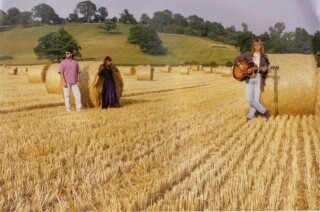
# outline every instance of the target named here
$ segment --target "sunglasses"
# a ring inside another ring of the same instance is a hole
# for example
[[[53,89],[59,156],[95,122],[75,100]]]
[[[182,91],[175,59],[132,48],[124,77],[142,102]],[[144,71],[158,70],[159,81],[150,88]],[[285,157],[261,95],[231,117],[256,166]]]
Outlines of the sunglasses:
[[[64,53],[68,55],[72,53],[69,52]]]

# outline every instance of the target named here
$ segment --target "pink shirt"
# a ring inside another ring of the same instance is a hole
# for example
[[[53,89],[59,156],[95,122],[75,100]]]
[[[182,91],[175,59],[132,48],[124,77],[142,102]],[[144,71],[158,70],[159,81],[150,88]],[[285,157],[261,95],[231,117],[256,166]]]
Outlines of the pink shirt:
[[[67,84],[68,83],[77,83],[78,81],[78,76],[80,72],[80,70],[79,65],[77,61],[73,59],[64,59],[60,64],[59,74],[60,73],[62,73]]]

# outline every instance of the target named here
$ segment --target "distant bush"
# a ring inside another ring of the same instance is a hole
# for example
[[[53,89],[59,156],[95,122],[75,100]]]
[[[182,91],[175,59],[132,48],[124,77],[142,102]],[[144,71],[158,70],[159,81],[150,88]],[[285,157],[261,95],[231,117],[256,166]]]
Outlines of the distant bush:
[[[56,61],[60,61],[63,57],[65,54],[65,52],[68,48],[73,49],[75,58],[76,57],[80,57],[81,59],[81,55],[80,50],[81,48],[78,43],[73,37],[72,35],[62,28],[56,32],[52,32],[38,39],[38,45],[34,48],[34,52],[36,55],[38,59],[47,59],[53,62]]]
[[[200,64],[196,61],[185,61],[184,64],[187,65],[197,65]]]
[[[211,61],[211,62],[203,64],[204,66],[217,67],[218,67],[218,65],[215,61]]]
[[[3,55],[5,56],[0,56],[0,61],[9,60],[13,59],[13,57],[11,56]]]
[[[231,61],[227,61],[225,64],[226,67],[232,67],[233,66],[233,62]]]
[[[101,28],[107,31],[107,32],[116,31],[117,31],[117,23],[110,19],[106,20],[101,26],[100,24],[100,28]]]
[[[130,29],[130,33],[128,39],[129,42],[134,44],[138,44],[140,45],[140,49],[144,52],[153,55],[161,55],[166,54],[166,49],[162,46],[162,42],[158,36],[157,32],[154,30],[146,26],[140,25],[136,25],[138,26],[135,26]]]

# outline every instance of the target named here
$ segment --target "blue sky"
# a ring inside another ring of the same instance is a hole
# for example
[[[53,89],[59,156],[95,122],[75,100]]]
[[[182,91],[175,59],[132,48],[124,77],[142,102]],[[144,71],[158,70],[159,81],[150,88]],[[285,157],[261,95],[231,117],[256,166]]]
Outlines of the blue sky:
[[[152,18],[154,11],[160,11],[168,9],[175,13],[180,13],[186,17],[194,14],[207,20],[223,23],[224,27],[234,25],[238,30],[242,30],[241,23],[246,23],[251,31],[258,34],[268,31],[269,27],[278,22],[284,22],[286,26],[286,31],[292,31],[297,27],[305,28],[308,32],[312,34],[320,29],[320,0],[91,0],[97,7],[104,6],[108,9],[109,17],[118,16],[124,9],[128,9],[138,21],[142,13],[146,13]],[[79,0],[0,0],[0,9],[6,11],[12,7],[16,7],[21,11],[31,11],[32,7],[43,2],[53,7],[58,15],[62,17],[67,17],[75,8]]]

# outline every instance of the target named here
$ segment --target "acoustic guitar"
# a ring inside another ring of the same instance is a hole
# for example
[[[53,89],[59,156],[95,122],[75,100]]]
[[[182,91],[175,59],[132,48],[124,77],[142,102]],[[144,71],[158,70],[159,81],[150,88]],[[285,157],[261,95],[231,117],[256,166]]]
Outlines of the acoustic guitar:
[[[253,62],[248,63],[244,60],[240,60],[239,63],[243,66],[244,70],[243,69],[242,71],[238,65],[234,65],[232,72],[234,78],[240,81],[244,80],[249,77],[250,78],[255,78],[258,72],[258,68],[256,64]],[[247,71],[250,69],[251,69],[251,72]]]

